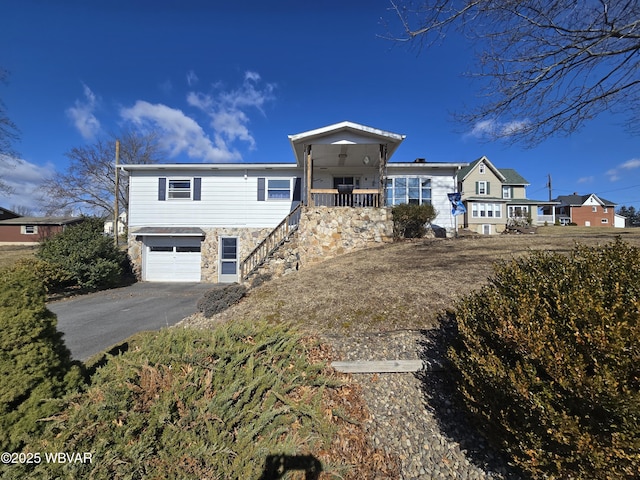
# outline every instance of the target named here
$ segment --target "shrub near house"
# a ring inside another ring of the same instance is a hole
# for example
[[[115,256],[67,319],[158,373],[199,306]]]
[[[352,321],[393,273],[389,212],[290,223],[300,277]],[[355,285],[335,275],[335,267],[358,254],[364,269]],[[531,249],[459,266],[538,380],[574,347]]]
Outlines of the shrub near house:
[[[35,256],[58,270],[60,279],[66,279],[57,283],[51,282],[53,289],[63,289],[70,286],[78,287],[83,290],[94,290],[116,286],[122,279],[126,262],[126,254],[115,247],[112,239],[103,235],[103,222],[96,218],[87,218],[84,222],[68,228],[63,232],[43,242]]]
[[[28,441],[42,431],[44,425],[40,420],[58,412],[60,407],[56,400],[69,391],[76,390],[83,382],[80,367],[71,362],[71,356],[56,328],[56,316],[45,307],[45,289],[37,273],[27,268],[17,266],[0,270],[0,367],[0,444],[0,449],[7,452],[16,452]]]
[[[498,266],[490,284],[461,302],[456,312],[459,341],[450,350],[450,358],[458,373],[459,387],[466,404],[488,434],[508,451],[516,462],[535,477],[611,479],[636,478],[640,467],[640,250],[619,240],[601,247],[576,246],[569,257],[557,253],[535,252],[528,258],[513,260]]]

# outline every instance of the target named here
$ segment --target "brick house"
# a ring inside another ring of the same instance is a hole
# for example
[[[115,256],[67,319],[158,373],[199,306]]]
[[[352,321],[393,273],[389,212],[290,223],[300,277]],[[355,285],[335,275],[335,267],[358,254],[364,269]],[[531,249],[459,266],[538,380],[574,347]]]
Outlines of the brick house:
[[[0,221],[0,244],[26,244],[26,245],[38,243],[44,239],[62,231],[68,226],[82,222],[84,218],[74,217],[27,217],[18,216],[11,218],[6,218]]]
[[[561,223],[574,223],[580,226],[615,227],[624,227],[624,220],[620,221],[620,216],[615,214],[615,203],[598,196],[594,193],[582,195],[574,193],[571,195],[559,196],[554,200],[560,203],[556,208],[556,215]]]

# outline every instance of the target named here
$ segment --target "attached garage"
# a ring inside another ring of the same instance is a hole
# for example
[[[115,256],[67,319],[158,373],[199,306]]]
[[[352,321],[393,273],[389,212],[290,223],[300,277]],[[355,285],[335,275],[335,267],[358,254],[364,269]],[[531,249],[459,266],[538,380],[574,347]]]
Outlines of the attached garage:
[[[142,239],[144,247],[143,252],[143,260],[142,277],[144,281],[159,282],[201,282],[201,246],[204,234],[199,228],[196,232],[170,232],[174,235],[169,235],[162,228],[163,231],[143,232]]]

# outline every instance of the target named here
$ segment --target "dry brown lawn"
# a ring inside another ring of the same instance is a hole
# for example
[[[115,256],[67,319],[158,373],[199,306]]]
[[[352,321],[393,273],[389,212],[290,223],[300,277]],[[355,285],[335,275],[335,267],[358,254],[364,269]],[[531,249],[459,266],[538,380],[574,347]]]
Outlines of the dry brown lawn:
[[[8,267],[14,264],[18,259],[32,257],[37,249],[37,244],[33,246],[29,245],[0,245],[0,268]]]
[[[631,244],[640,246],[640,229],[610,230],[569,227],[546,227],[538,229],[537,234],[485,236],[445,239],[433,239],[395,243],[346,255],[314,265],[303,265],[299,271],[267,282],[251,291],[242,302],[213,318],[213,322],[242,317],[275,321],[293,321],[316,334],[371,332],[399,329],[426,329],[434,327],[442,313],[455,305],[456,300],[487,283],[488,277],[492,274],[494,262],[526,254],[530,250],[543,250],[568,253],[577,242],[590,245],[609,243],[618,235]]]

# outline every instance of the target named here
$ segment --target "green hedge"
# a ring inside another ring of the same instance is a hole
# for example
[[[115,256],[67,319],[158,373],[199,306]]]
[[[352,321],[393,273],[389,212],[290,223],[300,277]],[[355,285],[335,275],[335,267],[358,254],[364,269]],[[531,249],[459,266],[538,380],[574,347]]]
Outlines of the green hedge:
[[[460,390],[466,404],[488,436],[501,444],[519,465],[535,477],[609,479],[639,478],[640,464],[640,250],[619,240],[597,248],[577,245],[569,256],[541,251],[497,266],[489,285],[459,303],[455,316],[458,330],[458,341],[449,350],[449,357],[456,370]]]
[[[41,432],[44,425],[40,420],[58,411],[60,405],[56,399],[80,387],[84,382],[80,367],[72,362],[69,350],[65,346],[61,335],[56,328],[56,316],[46,308],[44,287],[36,272],[19,265],[0,271],[0,450],[12,452],[18,450],[28,441]]]

